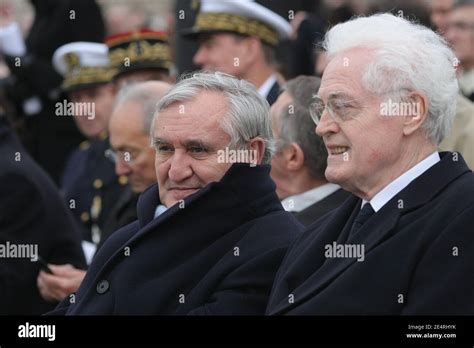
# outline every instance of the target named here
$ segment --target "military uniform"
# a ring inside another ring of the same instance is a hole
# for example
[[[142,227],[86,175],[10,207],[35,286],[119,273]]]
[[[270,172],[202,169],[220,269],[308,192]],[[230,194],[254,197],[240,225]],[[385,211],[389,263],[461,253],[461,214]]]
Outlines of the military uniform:
[[[105,133],[102,139],[82,142],[78,149],[73,152],[66,165],[62,180],[62,191],[68,205],[79,223],[80,228],[82,232],[83,240],[90,242],[97,246],[100,243],[103,229],[106,220],[128,181],[127,177],[123,176],[117,177],[114,164],[104,157],[104,153],[109,147],[109,142]]]
[[[105,41],[109,50],[109,57],[110,63],[115,72],[113,77],[115,81],[119,77],[131,76],[135,72],[139,72],[144,70],[155,71],[164,73],[164,76],[168,76],[173,67],[173,62],[168,41],[168,35],[163,32],[146,29],[142,30],[117,34],[107,37]]]
[[[234,33],[238,35],[255,37],[261,40],[262,43],[275,50],[281,41],[289,39],[291,34],[291,27],[287,20],[269,9],[253,1],[228,1],[202,0],[200,3],[197,16],[193,27],[181,30],[181,34],[185,37],[197,39],[201,34],[216,33]],[[276,71],[273,72],[261,86],[257,86],[259,94],[271,105],[275,102],[280,92],[280,87]]]
[[[127,177],[116,177],[114,163],[105,157],[106,150],[110,147],[107,134],[104,130],[98,138],[85,141],[72,153],[68,160],[63,173],[61,183],[61,189],[67,204],[71,210],[82,233],[84,252],[89,264],[101,240],[103,226],[115,203],[128,182]],[[110,82],[115,72],[110,66],[107,46],[103,44],[83,42],[75,42],[60,47],[53,56],[53,65],[64,77],[62,88],[66,93],[92,87]]]

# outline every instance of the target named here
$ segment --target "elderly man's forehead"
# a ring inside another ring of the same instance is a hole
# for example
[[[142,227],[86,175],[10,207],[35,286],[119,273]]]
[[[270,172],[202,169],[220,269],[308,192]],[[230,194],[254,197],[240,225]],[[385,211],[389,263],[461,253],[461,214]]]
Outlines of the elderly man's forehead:
[[[368,65],[373,58],[374,51],[369,48],[354,48],[337,54],[331,58],[323,74],[318,95],[324,98],[328,98],[330,94],[344,94],[351,95],[360,93],[363,88],[362,77]]]

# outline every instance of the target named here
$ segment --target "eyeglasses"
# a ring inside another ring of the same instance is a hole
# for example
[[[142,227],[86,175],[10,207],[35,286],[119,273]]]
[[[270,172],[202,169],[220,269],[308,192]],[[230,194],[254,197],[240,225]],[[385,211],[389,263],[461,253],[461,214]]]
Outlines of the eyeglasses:
[[[345,99],[338,97],[330,97],[326,106],[320,97],[316,96],[313,98],[314,102],[310,104],[310,114],[312,119],[316,125],[318,125],[325,110],[327,110],[328,114],[335,122],[340,123],[348,120],[357,116],[363,108],[362,104],[355,99]]]
[[[137,151],[138,150],[132,151],[113,151],[115,150],[108,148],[104,153],[105,157],[111,161],[111,162],[116,163],[120,161],[124,161],[125,162],[129,165],[133,165],[136,160],[145,152],[145,149]]]

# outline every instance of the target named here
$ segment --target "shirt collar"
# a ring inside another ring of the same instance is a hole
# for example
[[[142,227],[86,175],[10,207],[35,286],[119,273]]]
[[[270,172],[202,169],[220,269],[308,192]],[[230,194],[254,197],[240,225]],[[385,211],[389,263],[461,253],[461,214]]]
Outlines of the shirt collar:
[[[341,188],[340,186],[332,183],[328,183],[296,195],[290,196],[282,200],[281,202],[285,210],[293,212],[299,212],[316,203],[322,200],[336,191]]]
[[[386,203],[407,186],[414,180],[438,162],[440,161],[440,157],[438,152],[434,152],[423,160],[407,171],[394,180],[380,191],[369,201],[363,200],[361,205],[361,209],[366,203],[370,203],[375,212],[378,212]]]
[[[277,82],[277,78],[275,74],[273,74],[258,88],[258,92],[261,96],[266,98],[275,82]]]
[[[159,204],[156,208],[154,214],[154,218],[156,218],[163,213],[168,209],[167,207],[161,204]]]

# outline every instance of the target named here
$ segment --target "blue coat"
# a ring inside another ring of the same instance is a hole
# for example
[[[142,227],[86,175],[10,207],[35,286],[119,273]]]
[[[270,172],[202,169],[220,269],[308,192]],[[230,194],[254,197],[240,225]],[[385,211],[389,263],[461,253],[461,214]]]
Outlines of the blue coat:
[[[178,203],[154,219],[154,210],[159,203],[157,185],[152,186],[141,195],[138,205],[138,220],[112,234],[96,255],[72,305],[65,300],[53,314],[88,315],[189,315],[232,314],[263,315],[275,274],[290,242],[297,236],[302,227],[290,213],[284,211],[275,192],[275,185],[269,176],[269,165],[253,167],[243,164],[234,164],[219,182],[210,184],[184,200],[184,205]]]
[[[341,207],[312,224],[289,250],[277,275],[267,311],[268,314],[317,315],[474,315],[474,176],[460,155],[447,152],[441,154],[441,161],[419,176],[370,218],[352,238],[348,240],[348,233],[356,214],[360,208],[361,200],[353,195]],[[333,243],[365,245],[365,258],[361,263],[355,258],[326,258],[327,246]]]

